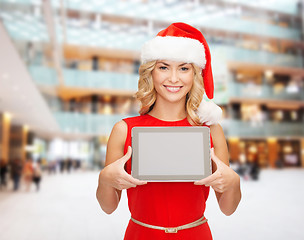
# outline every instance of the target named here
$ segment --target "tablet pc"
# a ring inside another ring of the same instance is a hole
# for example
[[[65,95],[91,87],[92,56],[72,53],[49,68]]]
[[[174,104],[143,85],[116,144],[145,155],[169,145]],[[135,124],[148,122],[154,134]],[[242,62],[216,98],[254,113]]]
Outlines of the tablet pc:
[[[135,178],[147,181],[194,181],[203,179],[211,174],[210,141],[210,129],[207,127],[197,126],[199,127],[136,127],[132,128],[131,137],[132,135],[132,166],[131,175]]]

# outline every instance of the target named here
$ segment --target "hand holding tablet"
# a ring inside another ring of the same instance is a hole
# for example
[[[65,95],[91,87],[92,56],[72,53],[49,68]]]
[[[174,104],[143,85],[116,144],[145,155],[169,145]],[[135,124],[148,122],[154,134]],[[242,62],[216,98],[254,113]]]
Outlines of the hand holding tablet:
[[[133,150],[132,159],[132,169],[131,173],[134,178],[147,181],[177,181],[181,182],[186,181],[195,181],[200,180],[211,175],[210,142],[210,131],[208,127],[134,127],[132,130],[132,146]]]
[[[102,173],[99,177],[99,181],[105,183],[110,186],[118,190],[129,189],[127,188],[135,187],[138,185],[143,185],[147,183],[148,182],[138,180],[134,178],[125,171],[124,167],[126,162],[130,159],[132,151],[132,149],[129,145],[127,153],[122,157],[108,165],[101,171]]]

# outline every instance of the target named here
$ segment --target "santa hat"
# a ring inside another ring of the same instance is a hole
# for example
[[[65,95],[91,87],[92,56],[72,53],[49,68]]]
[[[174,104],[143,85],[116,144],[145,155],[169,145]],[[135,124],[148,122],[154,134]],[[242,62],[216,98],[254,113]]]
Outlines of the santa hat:
[[[194,63],[202,69],[202,73],[204,83],[205,93],[209,99],[213,99],[214,87],[211,63],[211,56],[209,47],[202,33],[194,27],[184,23],[178,22],[179,23],[174,23],[165,29],[159,32],[156,37],[144,44],[141,53],[141,61],[144,63],[155,60],[168,60],[185,62],[190,63]],[[200,113],[200,109],[203,110],[203,105],[206,106],[206,101],[202,102],[197,112],[198,116],[202,119],[201,114],[205,115],[207,111]],[[214,123],[218,121],[220,118],[219,114],[216,114],[210,122]],[[221,112],[220,108],[214,104],[212,106],[217,109],[213,112]]]

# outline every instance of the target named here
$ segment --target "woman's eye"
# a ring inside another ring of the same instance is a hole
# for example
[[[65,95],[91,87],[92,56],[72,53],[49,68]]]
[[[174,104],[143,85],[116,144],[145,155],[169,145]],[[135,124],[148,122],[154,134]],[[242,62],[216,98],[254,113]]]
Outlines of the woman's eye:
[[[187,67],[182,67],[181,69],[182,71],[186,71],[190,69]]]
[[[168,69],[167,68],[166,66],[160,66],[159,69],[164,70]]]

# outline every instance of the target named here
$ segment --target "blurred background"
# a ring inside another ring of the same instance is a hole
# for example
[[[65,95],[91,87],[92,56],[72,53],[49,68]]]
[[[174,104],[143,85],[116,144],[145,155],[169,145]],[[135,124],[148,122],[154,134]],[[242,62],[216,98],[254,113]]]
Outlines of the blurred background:
[[[222,124],[229,149],[231,166],[242,177],[243,199],[237,213],[228,219],[220,215],[214,196],[210,195],[208,215],[215,239],[225,239],[229,236],[235,239],[284,239],[288,236],[294,239],[304,239],[300,229],[300,215],[304,210],[300,200],[304,197],[303,187],[304,147],[304,0],[258,0],[254,1],[236,0],[86,0],[0,0],[0,158],[1,162],[0,225],[1,239],[122,239],[129,217],[125,194],[117,211],[111,217],[102,213],[95,198],[99,170],[104,166],[107,140],[114,124],[123,118],[138,115],[139,106],[134,97],[137,87],[140,50],[143,43],[152,38],[162,29],[174,22],[185,22],[201,30],[210,46],[215,86],[215,101],[223,110]],[[289,223],[282,221],[282,212],[293,216]]]

